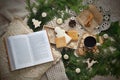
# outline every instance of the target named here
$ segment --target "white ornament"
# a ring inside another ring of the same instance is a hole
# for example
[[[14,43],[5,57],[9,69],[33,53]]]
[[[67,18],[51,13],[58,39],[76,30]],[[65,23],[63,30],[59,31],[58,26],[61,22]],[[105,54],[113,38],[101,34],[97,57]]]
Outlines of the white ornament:
[[[80,68],[76,68],[75,71],[76,73],[80,73],[81,72]]]
[[[56,21],[57,24],[62,24],[63,22],[62,18],[58,18]]]
[[[103,37],[106,39],[109,37],[108,34],[104,34]]]
[[[41,16],[42,14],[42,17],[46,17],[47,15],[47,13],[46,12],[42,12]]]
[[[35,28],[40,26],[41,23],[42,22],[34,19],[32,19],[33,24],[35,27]]]
[[[63,59],[67,59],[65,60],[69,59],[69,57],[66,53],[63,57],[65,58]]]
[[[64,36],[65,32],[66,31],[60,28],[61,27],[56,27],[55,30],[56,34],[57,33],[56,37],[60,37]]]
[[[72,38],[65,33],[65,30],[61,29],[60,27],[56,27],[55,30],[56,34],[57,33],[56,37],[63,37],[64,36],[66,40],[67,45],[71,40]]]
[[[89,58],[84,62],[88,64],[88,67],[86,68],[90,69],[95,63],[99,63],[98,62],[93,60],[90,62],[90,58]]]

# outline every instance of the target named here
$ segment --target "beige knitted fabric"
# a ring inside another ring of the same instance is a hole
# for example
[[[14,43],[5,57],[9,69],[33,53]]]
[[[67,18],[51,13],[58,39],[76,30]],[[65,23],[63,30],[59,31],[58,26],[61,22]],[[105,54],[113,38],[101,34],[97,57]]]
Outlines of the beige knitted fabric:
[[[50,68],[46,73],[48,80],[68,80],[68,79],[65,73],[65,69],[62,61],[61,59],[57,64]]]
[[[23,21],[19,19],[14,19],[16,20],[12,21],[8,28],[7,32],[0,38],[0,72],[1,72],[0,74],[1,78],[0,80],[39,80],[41,77],[48,69],[49,68],[59,60],[61,56],[60,54],[57,54],[53,52],[54,60],[55,61],[51,62],[35,66],[19,70],[14,71],[10,71],[8,63],[8,61],[7,57],[8,57],[6,53],[5,45],[4,44],[3,39],[6,38],[11,35],[15,35],[28,33],[32,32],[23,22]]]
[[[62,60],[60,60],[57,64],[52,67],[44,74],[40,80],[68,80],[68,77],[66,75],[64,66]]]

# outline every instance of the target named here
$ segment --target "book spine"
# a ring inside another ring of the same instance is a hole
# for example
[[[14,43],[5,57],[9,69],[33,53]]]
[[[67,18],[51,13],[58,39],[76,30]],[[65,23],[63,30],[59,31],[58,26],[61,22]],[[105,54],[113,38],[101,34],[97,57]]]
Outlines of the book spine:
[[[4,45],[5,46],[5,51],[6,51],[7,59],[8,60],[9,69],[10,69],[10,71],[13,71],[14,70],[14,67],[12,67],[12,66],[15,66],[12,64],[9,56],[11,52],[10,47],[9,47],[8,40],[6,38],[3,39]],[[11,55],[11,56],[13,56]],[[12,60],[13,61],[13,60]],[[11,66],[12,65],[12,66]]]

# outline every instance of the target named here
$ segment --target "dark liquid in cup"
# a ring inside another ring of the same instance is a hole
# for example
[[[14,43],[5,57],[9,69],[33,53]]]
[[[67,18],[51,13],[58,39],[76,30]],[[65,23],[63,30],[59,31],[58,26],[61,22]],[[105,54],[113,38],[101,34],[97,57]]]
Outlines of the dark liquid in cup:
[[[87,37],[86,37],[84,41],[84,45],[89,48],[91,48],[95,46],[96,44],[96,39],[94,37],[90,36],[89,36]]]

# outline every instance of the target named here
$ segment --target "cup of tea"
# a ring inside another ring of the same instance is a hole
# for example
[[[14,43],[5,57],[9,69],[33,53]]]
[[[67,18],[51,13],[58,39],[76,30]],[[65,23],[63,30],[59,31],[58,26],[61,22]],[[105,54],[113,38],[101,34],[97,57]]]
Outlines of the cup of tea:
[[[88,36],[84,39],[84,43],[85,47],[89,48],[89,49],[93,48],[96,44],[96,39],[92,36]]]

